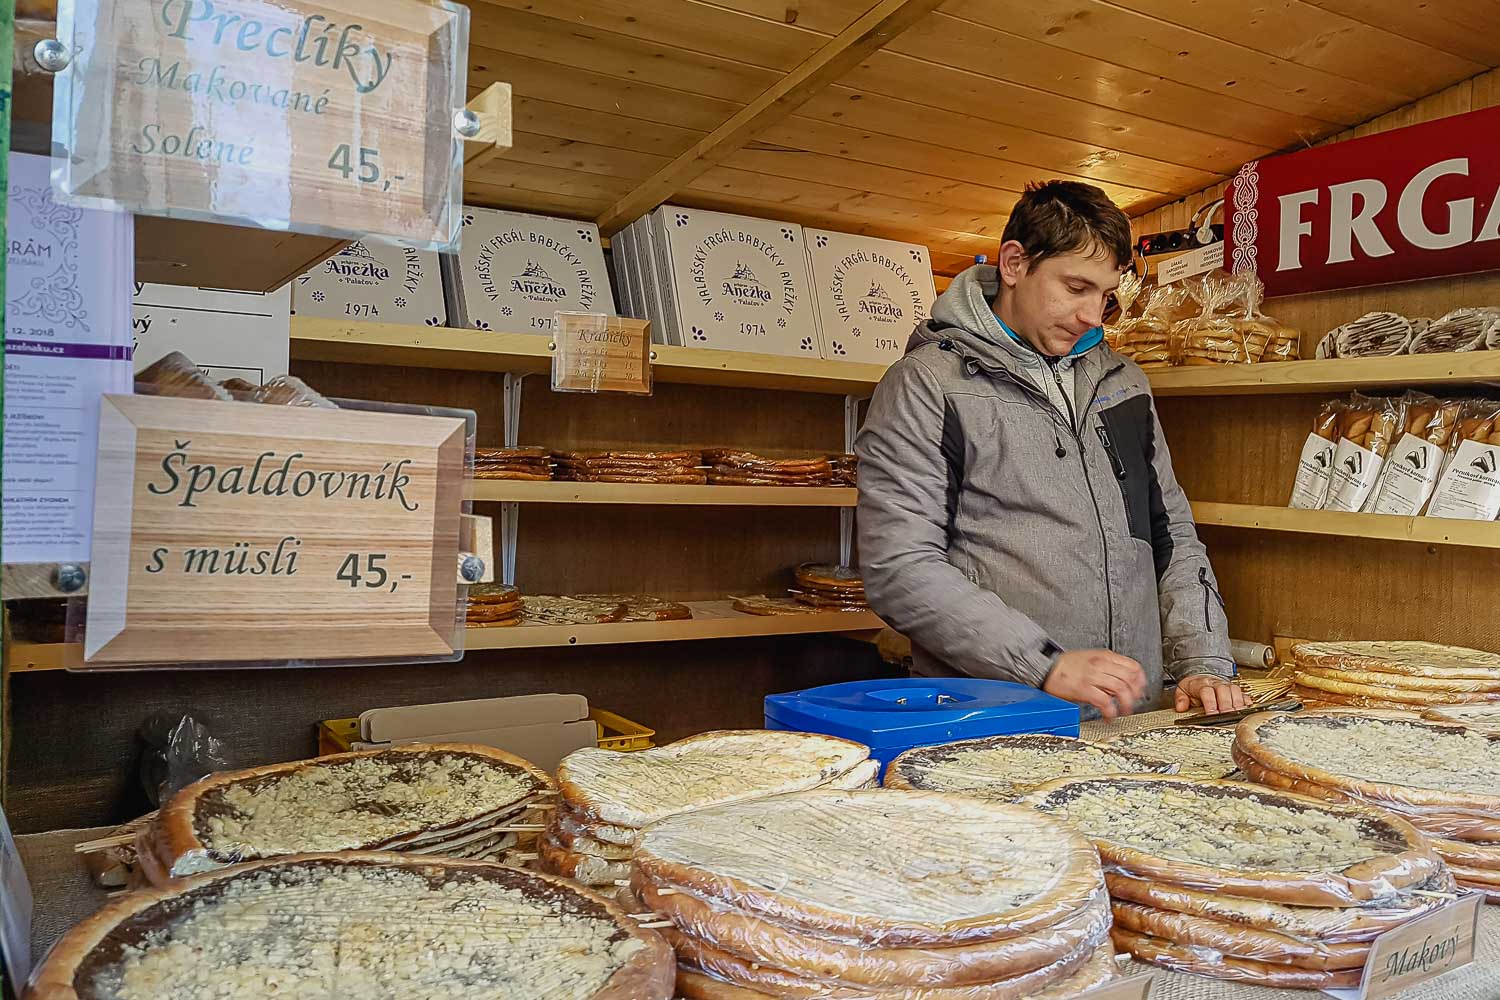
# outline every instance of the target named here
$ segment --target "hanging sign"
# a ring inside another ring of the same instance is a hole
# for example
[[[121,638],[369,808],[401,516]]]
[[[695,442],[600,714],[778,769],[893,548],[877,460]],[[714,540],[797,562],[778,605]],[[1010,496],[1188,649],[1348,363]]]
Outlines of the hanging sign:
[[[463,418],[163,397],[106,395],[101,407],[91,585],[81,666],[337,659],[457,658],[462,632],[456,578],[464,484],[466,422]]]
[[[63,150],[53,178],[67,200],[96,207],[339,236],[355,234],[439,251],[457,246],[463,141],[454,131],[454,116],[465,103],[468,8],[441,0],[311,0],[76,0],[59,11],[59,36],[70,49],[71,63],[57,76],[54,92],[53,142]]]
[[[551,386],[554,391],[609,392],[648,395],[652,392],[651,344],[650,325],[648,321],[591,313],[559,312],[554,314],[552,349]]]
[[[1230,208],[1226,240],[1234,271],[1254,270],[1273,296],[1500,269],[1500,188],[1500,106],[1245,164],[1234,178],[1225,199]]]

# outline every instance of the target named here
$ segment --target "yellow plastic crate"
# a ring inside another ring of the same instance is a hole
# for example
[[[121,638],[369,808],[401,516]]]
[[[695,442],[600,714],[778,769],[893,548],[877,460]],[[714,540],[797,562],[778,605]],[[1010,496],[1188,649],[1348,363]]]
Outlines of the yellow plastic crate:
[[[601,748],[623,751],[638,751],[652,748],[655,731],[603,709],[591,709],[588,717],[597,725],[597,745]],[[357,717],[322,721],[318,728],[318,755],[322,756],[350,751],[359,731]]]

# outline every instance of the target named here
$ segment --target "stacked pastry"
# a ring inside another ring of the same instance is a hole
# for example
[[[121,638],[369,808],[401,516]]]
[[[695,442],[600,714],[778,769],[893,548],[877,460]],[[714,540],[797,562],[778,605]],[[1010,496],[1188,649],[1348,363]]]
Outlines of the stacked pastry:
[[[1448,313],[1433,322],[1413,338],[1409,348],[1411,354],[1463,352],[1485,349],[1486,334],[1500,322],[1500,310],[1489,308],[1459,308]]]
[[[1065,779],[1043,785],[1021,801],[1075,825],[1092,839],[1099,852],[1113,904],[1115,945],[1141,960],[1183,972],[1274,987],[1315,989],[1357,986],[1373,938],[1383,930],[1441,904],[1441,891],[1452,886],[1443,864],[1420,833],[1408,823],[1372,808],[1338,804],[1243,783],[1165,776],[1120,776]]]
[[[1500,704],[1476,704],[1439,706],[1426,709],[1421,713],[1424,719],[1461,725],[1487,733],[1500,735]]]
[[[867,610],[869,606],[861,576],[856,569],[825,564],[804,563],[795,568],[796,587],[790,592],[797,601],[818,609],[841,610]]]
[[[979,738],[912,749],[900,754],[890,763],[884,781],[886,787],[950,792],[1009,802],[1044,783],[1064,777],[1086,775],[1149,773],[1167,774],[1176,772],[1177,764],[1067,737],[1039,734],[1028,734]]]
[[[155,822],[143,830],[136,844],[141,873],[153,884],[246,861],[311,852],[356,851],[397,851],[409,854],[480,859],[498,858],[515,845],[517,828],[527,828],[540,808],[550,805],[555,788],[547,774],[528,761],[494,748],[469,744],[411,744],[214,774],[185,788],[159,810]]]
[[[466,612],[466,624],[470,626],[487,627],[506,627],[518,625],[522,616],[523,603],[519,590],[513,586],[496,583],[469,585]]]
[[[1272,323],[1251,320],[1235,321],[1221,318],[1204,323],[1185,321],[1174,332],[1174,349],[1182,365],[1193,366],[1250,363],[1261,361],[1272,338],[1274,327]]]
[[[833,484],[833,466],[827,458],[773,459],[750,452],[728,449],[711,449],[703,453],[703,459],[708,466],[707,480],[710,484],[765,486],[828,486]]]
[[[753,595],[732,598],[732,609],[747,614],[762,616],[804,615],[817,613],[820,609],[803,603],[792,597],[769,597],[765,595]]]
[[[629,609],[625,599],[617,595],[600,595],[585,597],[544,595],[525,597],[522,602],[522,619],[526,625],[573,625],[606,624],[624,620]]]
[[[1234,727],[1192,726],[1168,726],[1140,731],[1117,738],[1107,744],[1109,749],[1130,753],[1140,757],[1178,765],[1176,773],[1185,777],[1209,779],[1227,779],[1238,771],[1232,756],[1232,749],[1235,733]]]
[[[307,854],[261,861],[122,896],[76,926],[60,940],[33,978],[26,1000],[138,1000],[143,997],[260,1000],[265,997],[463,997],[467,1000],[670,1000],[676,968],[671,950],[657,934],[641,929],[617,904],[560,880],[492,863],[374,852]]]
[[[474,478],[484,480],[512,480],[545,481],[552,479],[552,464],[548,450],[540,447],[506,447],[502,448],[475,448]]]
[[[854,454],[841,453],[825,456],[832,469],[832,485],[853,487],[857,485],[857,473],[858,459]]]
[[[710,732],[646,751],[625,752],[588,748],[571,753],[558,767],[559,804],[539,846],[541,868],[588,885],[611,886],[627,877],[631,853],[645,827],[664,818],[719,803],[760,797],[830,785],[841,788],[860,787],[875,780],[879,768],[863,745],[817,734],[748,730]]]
[[[1365,803],[1400,817],[1425,833],[1460,885],[1485,893],[1490,902],[1500,903],[1500,736],[1463,726],[1388,714],[1367,716],[1334,710],[1290,715],[1269,712],[1246,718],[1238,727],[1234,754],[1247,776],[1268,786],[1291,789],[1334,801]]]
[[[1075,996],[1114,977],[1115,960],[1108,940],[1109,912],[1097,859],[1086,838],[1037,813],[1009,805],[934,793],[880,789],[850,792],[819,790],[717,806],[660,821],[645,832],[632,860],[629,890],[621,895],[626,907],[656,914],[679,959],[678,995],[695,1000],[762,1000],[766,997],[977,1000]]]
[[[581,482],[683,484],[703,484],[706,480],[700,467],[702,456],[698,451],[605,450],[577,452],[554,452],[552,457],[556,465],[556,479]]]
[[[1395,641],[1363,641],[1359,642],[1301,643],[1293,647],[1295,693],[1307,704],[1407,710],[1420,713],[1426,706],[1500,703],[1500,654],[1423,642]]]
[[[1113,345],[1116,351],[1135,362],[1144,369],[1162,368],[1170,366],[1174,363],[1171,332],[1171,323],[1148,316],[1130,324],[1121,327]]]

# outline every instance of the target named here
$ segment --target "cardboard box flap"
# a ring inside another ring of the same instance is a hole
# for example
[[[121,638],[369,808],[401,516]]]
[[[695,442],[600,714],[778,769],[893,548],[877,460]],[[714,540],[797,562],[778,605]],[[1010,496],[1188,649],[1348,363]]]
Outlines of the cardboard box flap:
[[[517,755],[550,772],[555,772],[562,758],[576,750],[597,745],[598,727],[592,719],[579,721],[456,732],[440,733],[376,744],[380,746],[418,742],[442,742],[473,743],[497,748]]]
[[[586,698],[578,694],[547,693],[541,694],[373,709],[359,715],[359,739],[370,742],[410,741],[416,739],[433,740],[436,734],[470,732],[577,722],[588,718],[589,706]]]

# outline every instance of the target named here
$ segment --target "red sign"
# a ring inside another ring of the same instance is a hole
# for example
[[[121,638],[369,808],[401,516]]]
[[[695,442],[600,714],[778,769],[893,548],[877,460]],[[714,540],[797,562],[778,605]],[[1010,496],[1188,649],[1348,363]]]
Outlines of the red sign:
[[[1240,169],[1227,193],[1229,262],[1235,271],[1255,270],[1271,296],[1396,282],[1500,268],[1500,106],[1366,137],[1251,162]]]

